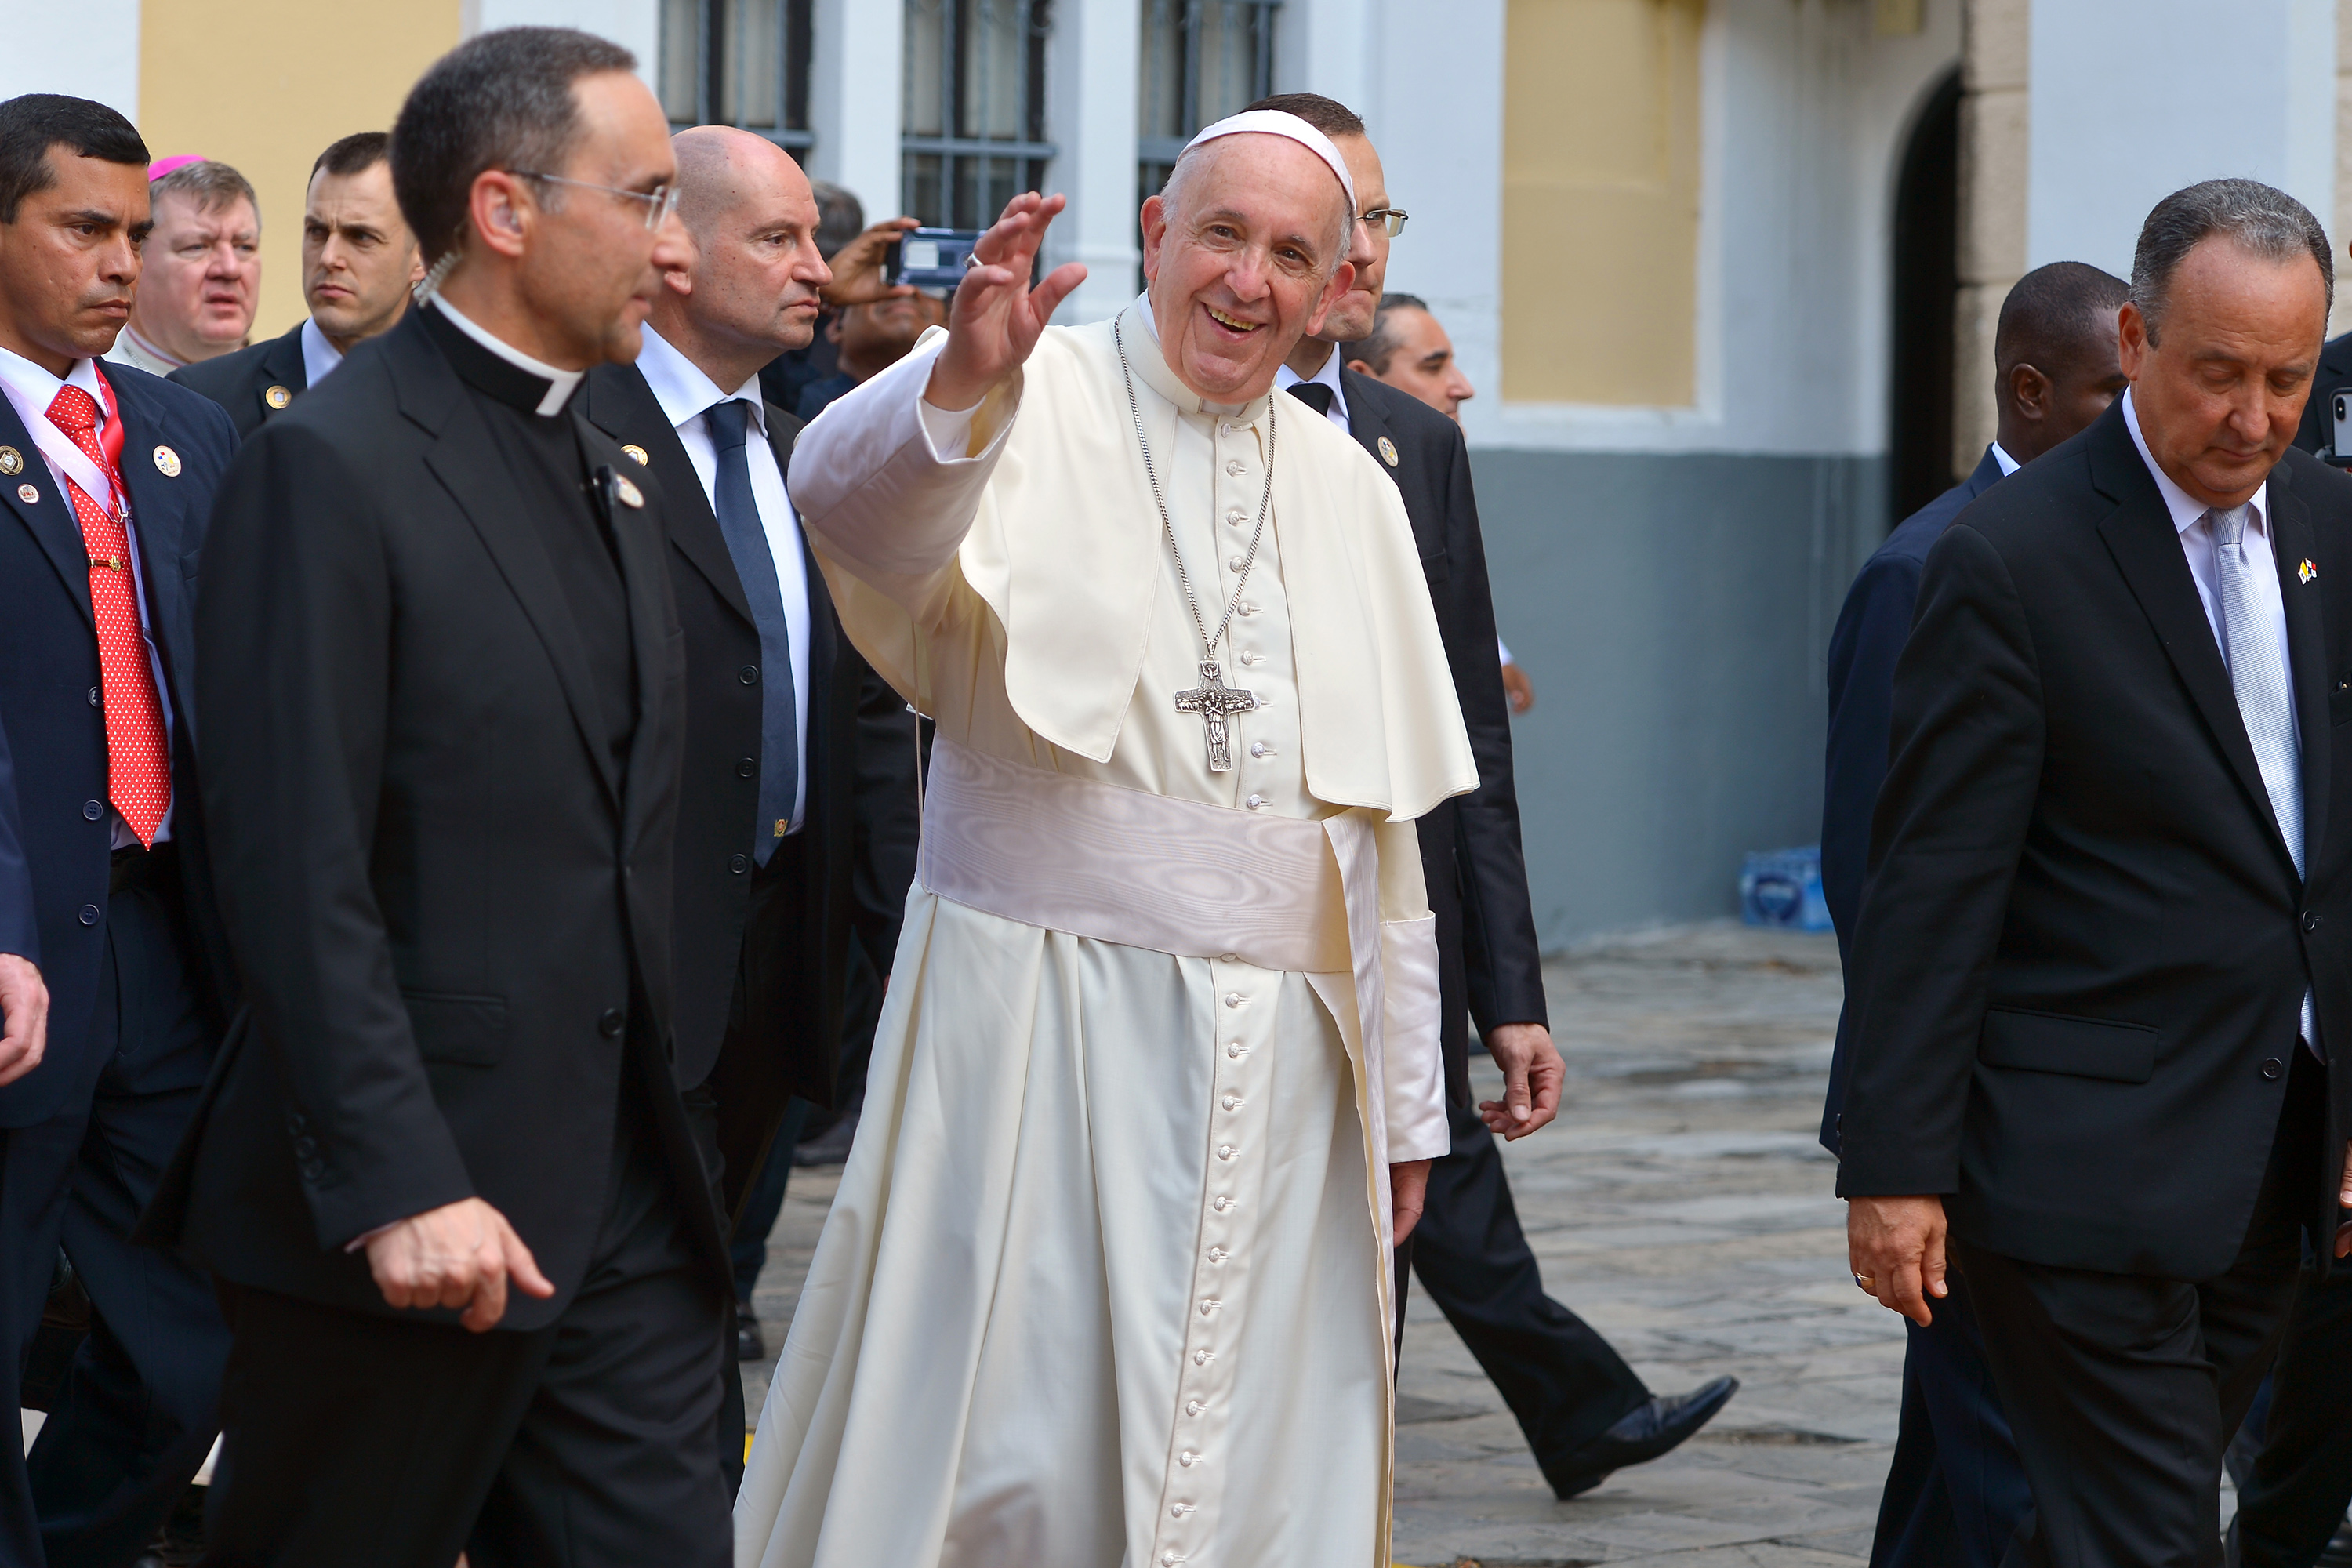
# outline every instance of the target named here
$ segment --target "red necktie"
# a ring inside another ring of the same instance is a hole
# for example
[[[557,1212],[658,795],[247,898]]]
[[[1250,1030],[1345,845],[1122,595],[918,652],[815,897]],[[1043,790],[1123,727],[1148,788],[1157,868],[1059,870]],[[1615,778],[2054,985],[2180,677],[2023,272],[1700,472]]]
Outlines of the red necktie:
[[[145,847],[151,846],[171,804],[171,773],[162,710],[138,610],[126,528],[121,513],[110,514],[69,478],[65,485],[86,542],[103,685],[103,710],[108,747],[110,802]],[[100,440],[97,401],[79,387],[62,386],[47,410],[47,417],[87,455],[123,494],[112,452],[121,446],[119,420],[109,420],[109,443]]]

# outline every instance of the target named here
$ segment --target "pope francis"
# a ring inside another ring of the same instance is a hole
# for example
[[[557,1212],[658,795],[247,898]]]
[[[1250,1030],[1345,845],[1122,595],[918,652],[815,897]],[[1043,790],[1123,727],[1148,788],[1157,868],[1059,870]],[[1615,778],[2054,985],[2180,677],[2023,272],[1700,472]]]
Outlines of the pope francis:
[[[1439,1064],[1436,953],[1412,820],[1477,779],[1401,500],[1360,447],[1272,386],[1277,365],[1346,287],[1355,200],[1340,154],[1301,120],[1259,110],[1202,131],[1142,213],[1147,292],[1110,321],[1072,329],[1045,324],[1085,271],[1073,263],[1029,288],[1033,258],[1063,198],[1020,195],[979,246],[943,331],[829,408],[799,440],[790,489],[852,639],[936,727],[919,867],[856,1140],[771,1386],[735,1515],[740,1568],[1373,1568],[1386,1563],[1392,1426],[1389,1243],[1417,1217],[1429,1160],[1448,1147]]]

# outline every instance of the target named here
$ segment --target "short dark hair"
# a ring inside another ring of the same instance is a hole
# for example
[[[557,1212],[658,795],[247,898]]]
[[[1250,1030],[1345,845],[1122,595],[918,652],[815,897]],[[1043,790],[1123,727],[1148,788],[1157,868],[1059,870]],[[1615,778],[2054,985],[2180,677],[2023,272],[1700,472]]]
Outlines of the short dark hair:
[[[2146,321],[2149,343],[2157,343],[2169,285],[2177,268],[2203,239],[2225,235],[2241,247],[2278,266],[2307,254],[2317,263],[2332,310],[2334,274],[2329,243],[2322,226],[2305,205],[2288,194],[2252,179],[2226,178],[2203,182],[2176,192],[2158,203],[2146,220],[2136,247],[2129,296]]]
[[[2053,375],[2080,362],[2086,352],[2104,347],[2112,360],[2116,312],[2130,295],[2127,283],[2092,265],[2072,261],[2053,262],[2028,273],[2012,287],[2000,307],[1995,333],[1994,354],[1998,384],[2005,388],[2011,369],[2024,363]]]
[[[1376,375],[1385,375],[1395,354],[1402,346],[1400,337],[1391,329],[1391,314],[1399,310],[1418,310],[1429,314],[1429,308],[1423,297],[1402,291],[1383,292],[1377,308],[1372,329],[1365,338],[1347,346],[1343,351],[1349,360],[1361,360],[1371,366]]]
[[[1268,110],[1288,113],[1303,121],[1328,138],[1367,135],[1364,121],[1356,113],[1336,100],[1323,95],[1308,92],[1276,93],[1248,104],[1244,111]]]
[[[866,225],[861,202],[854,193],[834,183],[819,179],[811,181],[813,193],[821,215],[814,239],[821,255],[828,261],[861,233]]]
[[[63,95],[39,93],[21,95],[0,103],[0,223],[15,224],[22,200],[51,187],[57,178],[49,160],[49,149],[62,144],[77,155],[121,164],[148,164],[152,154],[134,127],[120,112],[100,102]]]
[[[583,76],[635,69],[636,58],[624,47],[572,28],[519,26],[481,34],[441,57],[410,90],[392,130],[390,154],[396,199],[428,266],[461,240],[474,181],[486,170],[507,168],[553,174],[564,168],[583,129],[573,84]]]
[[[367,131],[347,135],[336,141],[319,155],[310,173],[311,179],[322,172],[336,177],[354,175],[389,159],[391,137],[387,132]]]

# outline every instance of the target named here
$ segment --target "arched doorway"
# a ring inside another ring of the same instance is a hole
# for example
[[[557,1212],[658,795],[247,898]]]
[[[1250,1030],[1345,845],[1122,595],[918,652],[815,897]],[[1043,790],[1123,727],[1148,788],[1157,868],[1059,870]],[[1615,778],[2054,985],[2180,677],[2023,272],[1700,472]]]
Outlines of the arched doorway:
[[[1957,67],[1931,92],[1905,148],[1896,187],[1893,225],[1890,527],[1957,481],[1953,447],[1960,82]]]

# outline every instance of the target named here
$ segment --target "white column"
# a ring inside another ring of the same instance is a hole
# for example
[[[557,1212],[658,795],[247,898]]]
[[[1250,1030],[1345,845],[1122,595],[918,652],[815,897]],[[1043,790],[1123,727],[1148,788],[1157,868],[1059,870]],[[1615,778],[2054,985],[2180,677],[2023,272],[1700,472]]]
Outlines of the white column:
[[[138,0],[82,0],[73,5],[26,5],[9,7],[4,47],[0,47],[0,100],[31,92],[61,93],[103,102],[136,123],[139,116],[140,10]],[[94,39],[111,40],[108,47],[93,47]]]
[[[1379,65],[1389,8],[1381,0],[1286,0],[1276,16],[1276,91],[1311,91],[1334,99],[1363,117],[1378,141]],[[1427,37],[1433,14],[1423,4],[1400,5],[1399,24],[1412,37]]]
[[[2098,3],[2032,6],[2028,267],[2072,258],[2127,275],[2140,226],[2158,199],[2184,185],[2219,176],[2250,176],[2285,189],[2332,227],[2336,159],[2336,0],[2235,0],[2218,10],[2206,0],[2105,0]]]
[[[814,143],[809,162],[810,173],[846,187],[859,197],[870,223],[902,211],[900,152],[904,16],[903,0],[816,0],[813,21],[810,118]]]
[[[1135,295],[1139,254],[1138,171],[1139,57],[1141,9],[1137,0],[1083,0],[1055,6],[1048,64],[1047,134],[1058,150],[1048,169],[1046,191],[1066,193],[1070,204],[1047,234],[1046,259],[1049,268],[1075,260],[1088,267],[1088,278],[1063,305],[1055,319],[1065,324],[1106,320]]]

